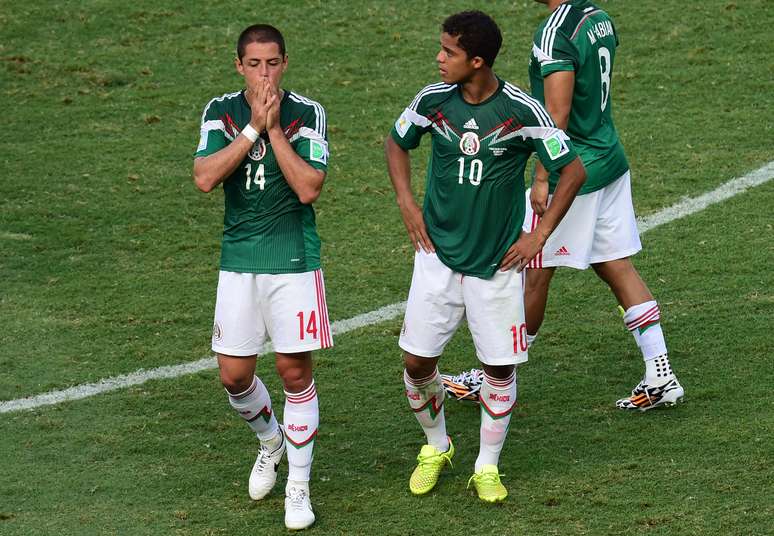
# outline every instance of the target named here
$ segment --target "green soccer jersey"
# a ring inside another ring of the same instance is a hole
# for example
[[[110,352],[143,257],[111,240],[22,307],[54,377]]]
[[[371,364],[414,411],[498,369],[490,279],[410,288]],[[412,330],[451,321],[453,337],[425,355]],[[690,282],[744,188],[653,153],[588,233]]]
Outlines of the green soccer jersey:
[[[224,223],[220,268],[225,271],[275,274],[306,272],[320,268],[320,241],[316,228],[314,209],[309,205],[302,204],[283,176],[266,133],[263,132],[245,158],[223,184],[225,202]],[[280,104],[280,124],[295,152],[313,167],[323,171],[327,170],[328,150],[325,112],[321,104],[286,90]],[[250,121],[251,112],[243,91],[212,99],[207,105],[202,116],[201,137],[195,156],[201,157],[213,154],[231,143]]]
[[[587,179],[579,193],[583,194],[595,191],[616,180],[628,170],[629,166],[612,119],[610,92],[613,67],[618,38],[612,21],[606,13],[587,0],[571,0],[560,5],[539,27],[535,34],[529,68],[532,94],[545,104],[544,79],[552,73],[559,71],[574,71],[575,83],[571,110],[567,131],[587,171]],[[550,177],[550,190],[554,190],[558,176],[553,172]]]
[[[557,170],[572,161],[576,156],[568,137],[556,127],[540,103],[515,86],[499,79],[499,87],[491,97],[477,105],[465,102],[459,86],[441,83],[430,85],[421,90],[396,122],[391,134],[395,142],[405,150],[416,148],[425,132],[431,134],[432,150],[427,172],[423,214],[427,230],[441,261],[454,271],[483,278],[492,277],[507,250],[519,237],[525,212],[524,168],[532,152],[536,152],[548,170]]]

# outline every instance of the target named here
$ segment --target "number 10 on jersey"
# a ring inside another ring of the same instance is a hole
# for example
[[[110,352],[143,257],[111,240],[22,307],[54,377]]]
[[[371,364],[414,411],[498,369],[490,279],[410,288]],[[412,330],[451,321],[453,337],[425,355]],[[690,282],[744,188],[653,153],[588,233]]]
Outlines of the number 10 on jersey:
[[[475,186],[479,185],[481,181],[483,170],[483,164],[481,160],[477,159],[474,159],[470,161],[469,171],[468,169],[467,177],[470,183]],[[464,184],[465,167],[465,157],[461,157],[458,159],[459,165],[458,184]]]

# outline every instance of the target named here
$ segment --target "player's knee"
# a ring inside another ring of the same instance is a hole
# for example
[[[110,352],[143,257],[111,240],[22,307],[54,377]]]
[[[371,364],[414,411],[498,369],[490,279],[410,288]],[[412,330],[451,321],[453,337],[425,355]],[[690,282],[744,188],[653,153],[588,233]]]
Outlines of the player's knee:
[[[489,376],[493,378],[500,379],[506,379],[510,377],[513,373],[515,369],[515,365],[501,365],[495,366],[483,364],[484,372]]]
[[[221,370],[220,376],[222,384],[227,391],[232,394],[237,394],[242,393],[251,387],[253,379],[253,374],[243,374],[235,373],[231,371]]]
[[[311,372],[302,367],[289,367],[279,370],[285,391],[292,393],[296,393],[304,391],[311,384],[312,378]]]
[[[409,377],[418,379],[419,378],[426,378],[434,373],[436,366],[436,360],[416,356],[406,353],[404,356],[404,365]]]

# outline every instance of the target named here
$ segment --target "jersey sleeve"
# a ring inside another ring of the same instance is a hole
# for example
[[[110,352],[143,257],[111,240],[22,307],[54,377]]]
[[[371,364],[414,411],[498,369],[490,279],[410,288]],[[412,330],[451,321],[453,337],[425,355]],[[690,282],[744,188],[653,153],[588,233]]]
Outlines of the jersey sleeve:
[[[391,131],[391,135],[393,139],[399,146],[405,150],[410,150],[416,148],[419,144],[422,136],[430,130],[431,126],[431,122],[426,116],[426,108],[427,104],[426,99],[423,99],[428,88],[425,88],[419,92],[410,105],[406,107],[400,116],[396,121]]]
[[[213,99],[207,104],[202,115],[200,130],[200,139],[194,157],[201,157],[208,156],[226,147],[233,138],[227,137],[226,129],[224,123],[217,105],[217,100]]]
[[[327,116],[323,106],[314,101],[309,100],[301,117],[303,125],[291,140],[291,144],[295,151],[303,160],[316,169],[326,171],[328,166],[329,148],[327,133]]]
[[[524,99],[517,111],[522,126],[519,133],[528,145],[534,150],[544,167],[550,172],[557,171],[573,161],[578,156],[568,135],[556,126],[548,113],[536,98],[529,97]]]
[[[577,49],[570,39],[560,29],[547,27],[541,32],[536,35],[535,43],[533,43],[533,53],[539,62],[541,74],[544,78],[552,73],[560,71],[577,71],[579,64],[579,54]]]

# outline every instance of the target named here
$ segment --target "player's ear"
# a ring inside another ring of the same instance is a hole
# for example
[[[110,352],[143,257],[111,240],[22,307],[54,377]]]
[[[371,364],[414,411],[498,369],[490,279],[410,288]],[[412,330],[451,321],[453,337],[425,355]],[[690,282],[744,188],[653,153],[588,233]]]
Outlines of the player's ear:
[[[244,76],[244,68],[241,61],[238,57],[235,57],[234,61],[236,70],[239,74]]]
[[[478,69],[482,68],[485,64],[485,61],[479,56],[475,56],[470,60],[471,64],[474,69]]]
[[[285,54],[283,60],[283,69],[282,67],[283,73],[286,71],[288,64],[288,56],[289,55]]]

